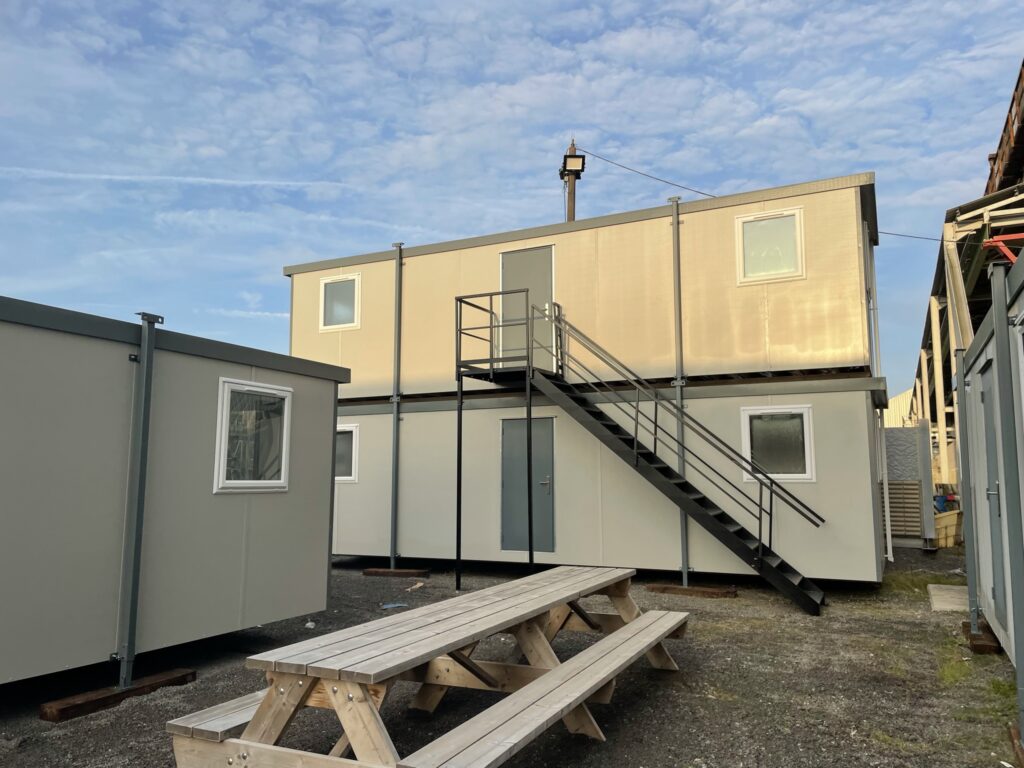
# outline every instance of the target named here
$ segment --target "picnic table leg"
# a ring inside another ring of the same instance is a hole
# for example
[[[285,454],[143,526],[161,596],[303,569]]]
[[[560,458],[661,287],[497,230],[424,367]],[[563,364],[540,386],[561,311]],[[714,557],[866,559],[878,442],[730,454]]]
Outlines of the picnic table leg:
[[[270,685],[264,698],[240,738],[245,740],[274,745],[278,742],[297,712],[304,704],[317,681],[315,677],[275,672],[268,679]]]
[[[328,681],[325,685],[329,697],[339,717],[357,760],[368,763],[389,766],[396,765],[399,759],[397,751],[380,717],[373,694],[368,685],[343,681]]]
[[[532,666],[550,669],[557,667],[560,663],[546,636],[545,629],[538,620],[530,620],[518,626],[515,633],[519,646]],[[586,704],[582,703],[563,717],[563,722],[570,733],[586,735],[598,741],[606,741],[603,733]]]
[[[641,610],[630,594],[631,579],[625,579],[603,590],[626,624],[641,616]],[[679,669],[661,641],[646,652],[646,657],[654,668],[671,671],[678,671]]]
[[[371,696],[372,703],[378,711],[381,709],[385,697],[390,689],[390,683],[386,683],[381,685],[368,685],[367,687]],[[327,755],[334,757],[346,757],[351,750],[351,741],[347,733],[343,731],[337,742]]]
[[[449,689],[447,686],[431,683],[425,683],[420,685],[410,704],[410,708],[432,714],[439,705]],[[471,655],[478,643],[472,643],[461,650],[467,657]]]
[[[567,605],[563,604],[549,610],[545,621],[544,632],[546,639],[550,642],[562,629],[572,612],[571,608]]]

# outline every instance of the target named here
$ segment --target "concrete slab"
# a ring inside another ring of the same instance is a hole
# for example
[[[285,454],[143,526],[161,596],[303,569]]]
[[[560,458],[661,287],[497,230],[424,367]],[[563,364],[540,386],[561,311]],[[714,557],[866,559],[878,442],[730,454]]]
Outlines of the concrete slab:
[[[928,584],[927,588],[933,612],[968,612],[968,595],[966,586],[934,584]]]

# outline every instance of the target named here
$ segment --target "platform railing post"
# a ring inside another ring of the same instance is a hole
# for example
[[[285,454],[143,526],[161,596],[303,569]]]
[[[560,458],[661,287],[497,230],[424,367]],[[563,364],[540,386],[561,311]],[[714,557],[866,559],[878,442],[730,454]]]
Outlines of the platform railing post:
[[[456,451],[456,519],[455,564],[455,591],[461,591],[462,563],[462,493],[463,453],[463,377],[461,371],[457,375],[457,420]]]
[[[530,565],[534,565],[533,477],[532,404],[532,369],[533,327],[531,306],[529,298],[529,290],[524,293],[526,305],[526,365],[525,382],[526,414],[527,510],[528,554],[528,561]]]

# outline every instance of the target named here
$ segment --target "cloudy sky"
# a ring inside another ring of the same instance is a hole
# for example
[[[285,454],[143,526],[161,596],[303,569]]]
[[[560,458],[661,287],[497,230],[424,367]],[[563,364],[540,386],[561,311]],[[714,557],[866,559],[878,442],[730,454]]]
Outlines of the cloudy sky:
[[[945,208],[980,196],[1022,58],[1006,32],[1024,28],[1024,6],[1015,0],[868,2],[729,1],[717,2],[441,2],[249,1],[3,0],[0,20],[0,293],[129,320],[140,309],[163,313],[173,329],[286,352],[289,285],[280,270],[285,264],[384,249],[397,239],[413,244],[555,222],[562,217],[562,190],[555,171],[569,136],[599,154],[717,195],[873,169],[877,174],[881,229],[937,237]],[[877,253],[886,370],[893,392],[910,384],[938,244],[884,236]],[[580,191],[579,218],[659,204],[677,190],[592,160]]]

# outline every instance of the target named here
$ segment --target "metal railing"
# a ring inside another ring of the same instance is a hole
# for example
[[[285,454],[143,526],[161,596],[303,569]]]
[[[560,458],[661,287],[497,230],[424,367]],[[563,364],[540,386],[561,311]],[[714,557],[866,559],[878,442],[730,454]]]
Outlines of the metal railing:
[[[535,337],[533,323],[535,314],[530,303],[528,289],[511,289],[503,291],[465,295],[456,298],[456,375],[486,373],[493,377],[496,371],[509,368],[525,368],[532,371],[534,343],[527,343]],[[522,328],[524,343],[522,347],[513,346],[510,350],[504,350],[506,330]],[[485,346],[485,355],[474,354],[464,358],[464,348],[479,349],[481,344]],[[471,325],[465,325],[467,314],[474,318]],[[516,311],[521,307],[521,313]]]
[[[525,370],[531,376],[537,356],[551,361],[551,372],[584,389],[600,403],[611,406],[622,419],[621,428],[630,427],[635,465],[645,453],[671,467],[671,460],[706,479],[742,510],[757,520],[758,557],[773,546],[776,501],[789,508],[817,528],[826,521],[757,463],[752,461],[652,385],[566,319],[559,303],[544,307],[530,305],[528,291],[521,289],[459,297],[457,303],[456,375],[490,373],[509,367]],[[717,457],[742,470],[743,480],[756,486],[744,488],[694,449],[681,435],[695,436],[701,445],[711,449],[712,458]],[[503,349],[503,328],[525,326],[526,348]],[[486,356],[463,358],[463,336],[486,345]],[[520,295],[529,312],[509,318],[504,302],[512,295]],[[463,326],[465,307],[485,314],[486,324]],[[545,328],[552,327],[551,339],[538,338],[534,331],[539,325]],[[610,369],[612,376],[600,375],[594,368]]]

